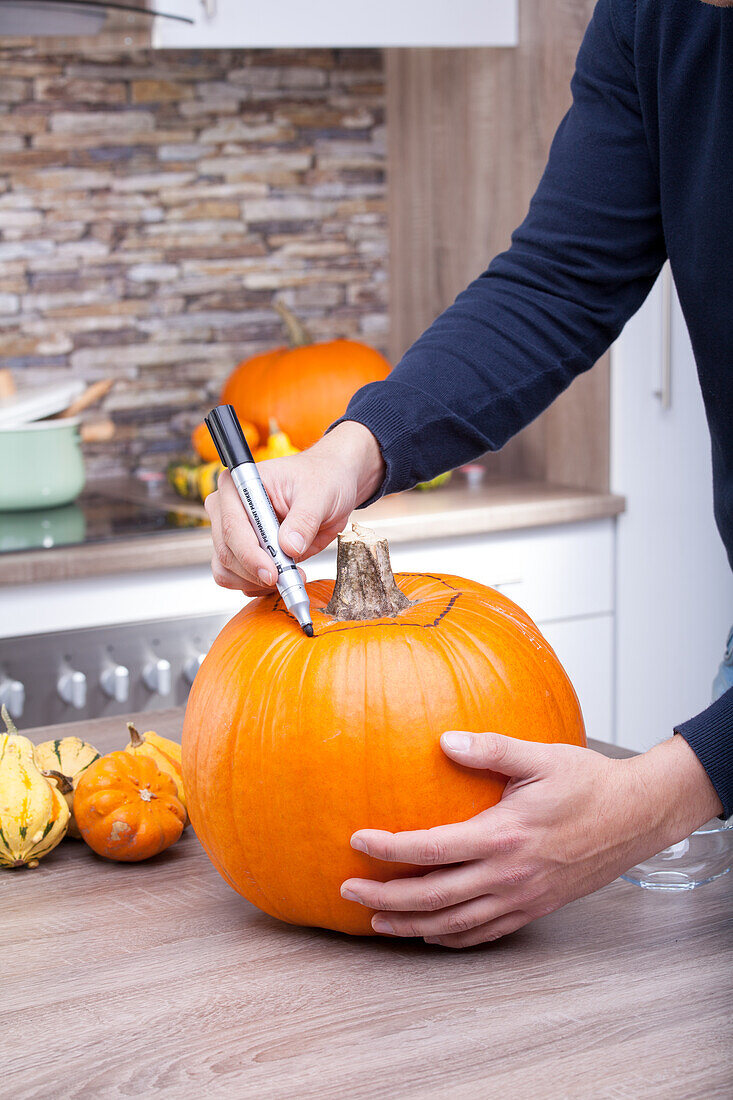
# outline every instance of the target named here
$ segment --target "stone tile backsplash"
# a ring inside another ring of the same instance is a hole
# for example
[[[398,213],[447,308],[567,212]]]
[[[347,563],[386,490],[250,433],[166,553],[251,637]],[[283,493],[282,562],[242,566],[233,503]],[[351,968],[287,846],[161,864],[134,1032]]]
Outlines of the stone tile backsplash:
[[[190,430],[217,396],[223,379],[240,359],[284,341],[273,301],[284,301],[305,321],[315,339],[349,336],[385,349],[387,334],[387,248],[383,69],[380,51],[353,50],[157,52],[149,49],[87,57],[0,46],[0,367],[11,367],[22,384],[44,383],[74,375],[90,381],[110,375],[117,380],[102,409],[116,422],[115,439],[86,447],[89,476],[165,466],[170,457],[187,450]]]

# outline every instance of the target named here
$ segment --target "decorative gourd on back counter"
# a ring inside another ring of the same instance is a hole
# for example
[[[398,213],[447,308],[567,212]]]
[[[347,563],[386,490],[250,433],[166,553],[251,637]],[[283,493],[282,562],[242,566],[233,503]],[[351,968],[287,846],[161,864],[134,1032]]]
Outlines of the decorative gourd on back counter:
[[[269,432],[266,444],[256,449],[253,454],[253,458],[257,463],[276,458],[285,457],[299,453],[299,448],[295,447],[286,432],[281,429],[275,419],[271,418],[269,424]]]
[[[40,859],[56,847],[66,833],[70,812],[66,801],[53,780],[45,777],[35,763],[32,742],[19,734],[4,705],[1,714],[7,730],[0,735],[0,866],[15,868],[24,866],[36,867]]]
[[[290,337],[291,347],[281,347],[253,357],[239,364],[224,385],[220,403],[233,405],[240,419],[254,423],[262,439],[267,438],[269,421],[274,418],[289,437],[295,447],[302,450],[316,442],[332,422],[342,415],[352,395],[365,384],[385,378],[391,369],[390,364],[378,351],[362,343],[344,339],[312,344],[305,329],[283,304],[276,302],[275,307],[283,319]]]
[[[557,657],[528,616],[510,600],[494,590],[453,575],[391,573],[387,542],[354,525],[350,532],[339,536],[337,580],[308,583],[315,637],[307,639],[275,593],[252,601],[220,632],[198,673],[189,698],[183,730],[183,771],[192,825],[213,863],[232,887],[265,912],[291,923],[320,926],[355,934],[372,934],[369,909],[340,898],[340,884],[349,877],[385,879],[412,873],[409,867],[378,862],[350,848],[350,835],[359,828],[413,830],[466,819],[498,802],[506,781],[501,776],[465,770],[444,756],[438,741],[444,730],[495,731],[533,741],[586,744],[578,699]]]
[[[203,501],[217,489],[219,477],[224,468],[217,456],[215,461],[205,462],[176,462],[169,465],[167,471],[167,479],[178,495],[185,499]],[[298,453],[298,448],[294,447],[286,433],[282,431],[275,420],[271,419],[269,427],[269,434],[265,444],[254,449],[253,457],[257,463]],[[253,446],[252,439],[260,437],[245,433],[249,446]],[[202,426],[208,434],[208,428],[203,423]],[[206,449],[201,445],[200,454]],[[210,435],[211,446],[216,454]]]

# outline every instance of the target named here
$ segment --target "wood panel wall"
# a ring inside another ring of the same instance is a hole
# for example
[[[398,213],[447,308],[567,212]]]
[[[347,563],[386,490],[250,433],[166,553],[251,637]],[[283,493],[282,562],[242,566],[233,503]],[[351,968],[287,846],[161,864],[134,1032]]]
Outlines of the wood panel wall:
[[[577,51],[595,0],[520,0],[520,45],[515,48],[444,50],[388,50],[386,55],[391,269],[390,276],[391,355],[393,362],[470,281],[484,270],[493,256],[508,246],[511,232],[523,218],[544,167],[553,133],[570,103],[569,84]],[[509,476],[530,477],[601,491],[608,490],[609,408],[608,361],[582,377],[543,415],[487,461],[492,471]]]

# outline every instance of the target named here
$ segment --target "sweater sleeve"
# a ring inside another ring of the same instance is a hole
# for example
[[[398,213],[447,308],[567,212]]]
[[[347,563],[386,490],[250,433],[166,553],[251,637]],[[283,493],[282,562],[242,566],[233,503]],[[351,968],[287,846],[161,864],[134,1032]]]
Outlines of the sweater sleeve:
[[[675,731],[685,739],[700,761],[723,804],[723,818],[733,815],[733,687],[699,715],[675,727]]]
[[[657,180],[647,144],[636,86],[633,59],[634,5],[631,0],[600,0],[581,46],[572,83],[573,103],[553,139],[549,160],[525,220],[513,234],[511,247],[494,261],[418,339],[385,381],[365,386],[354,395],[343,418],[364,423],[379,441],[387,474],[376,496],[407,488],[499,447],[546,408],[578,375],[593,365],[645,298],[665,258]]]

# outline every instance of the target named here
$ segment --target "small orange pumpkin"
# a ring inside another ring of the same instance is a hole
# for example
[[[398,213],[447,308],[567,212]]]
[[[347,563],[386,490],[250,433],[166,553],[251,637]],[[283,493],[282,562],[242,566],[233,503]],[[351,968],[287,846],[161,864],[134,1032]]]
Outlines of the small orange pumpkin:
[[[219,456],[206,424],[202,422],[194,428],[191,437],[191,443],[196,453],[205,463],[218,462]],[[255,425],[247,421],[241,421],[242,429],[250,449],[255,449],[259,444],[261,436]]]
[[[161,771],[169,775],[173,780],[176,787],[178,798],[186,809],[185,790],[182,777],[181,762],[181,744],[162,736],[152,730],[148,730],[141,734],[131,721],[126,723],[130,736],[130,741],[124,750],[134,756],[148,756]]]
[[[117,751],[100,758],[83,772],[76,787],[74,802],[75,817],[82,839],[99,855],[115,861],[133,862],[150,858],[172,845],[181,835],[186,819],[186,810],[178,797],[176,784],[170,776],[161,771],[150,757]]]
[[[320,438],[332,422],[341,416],[354,393],[364,385],[385,378],[391,369],[389,362],[377,350],[358,342],[344,339],[312,344],[306,331],[289,310],[278,302],[275,307],[282,316],[290,335],[291,347],[282,346],[244,361],[237,366],[223,387],[220,401],[233,405],[239,417],[255,423],[262,439],[267,439],[269,420],[274,418],[299,451],[309,447]]]

